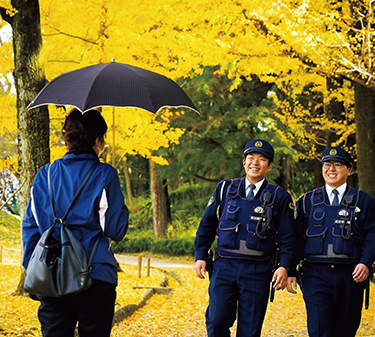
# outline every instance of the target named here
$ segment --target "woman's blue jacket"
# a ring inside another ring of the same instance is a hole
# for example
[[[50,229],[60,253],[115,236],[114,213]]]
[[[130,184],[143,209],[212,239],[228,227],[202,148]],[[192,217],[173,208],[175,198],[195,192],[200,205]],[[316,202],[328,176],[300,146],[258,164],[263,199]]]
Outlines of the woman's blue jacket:
[[[92,264],[91,278],[111,283],[117,285],[117,265],[110,248],[109,238],[115,241],[120,241],[127,233],[129,212],[124,202],[117,172],[111,165],[99,163],[81,193],[75,204],[69,213],[65,222],[68,227],[72,227],[77,238],[81,238],[81,243],[88,257],[89,257],[96,238],[100,235],[99,245]],[[90,168],[99,160],[93,152],[81,153],[74,151],[69,151],[66,155],[52,163],[50,172],[55,204],[56,218],[62,218]],[[37,172],[32,186],[29,202],[22,223],[23,257],[23,266],[26,268],[35,246],[43,232],[49,228],[54,222],[54,217],[49,196],[47,176],[49,163]],[[56,225],[58,232],[60,228]]]

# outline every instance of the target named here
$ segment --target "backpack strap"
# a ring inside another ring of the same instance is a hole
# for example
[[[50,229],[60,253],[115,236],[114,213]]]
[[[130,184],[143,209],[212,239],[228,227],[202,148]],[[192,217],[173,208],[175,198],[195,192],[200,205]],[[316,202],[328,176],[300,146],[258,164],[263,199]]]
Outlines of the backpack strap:
[[[55,219],[53,225],[54,226],[56,222],[60,222],[61,224],[66,226],[65,223],[66,218],[71,209],[75,203],[90,177],[96,168],[98,166],[99,162],[95,162],[86,175],[80,187],[73,198],[63,218],[57,219],[56,216],[55,211],[55,207],[53,195],[53,189],[51,181],[50,174],[51,164],[49,165],[48,172],[48,186],[49,194],[53,212]],[[99,242],[100,238],[99,234],[98,237],[96,241],[92,250],[92,252],[88,261],[88,267],[91,267],[92,261],[98,247]]]

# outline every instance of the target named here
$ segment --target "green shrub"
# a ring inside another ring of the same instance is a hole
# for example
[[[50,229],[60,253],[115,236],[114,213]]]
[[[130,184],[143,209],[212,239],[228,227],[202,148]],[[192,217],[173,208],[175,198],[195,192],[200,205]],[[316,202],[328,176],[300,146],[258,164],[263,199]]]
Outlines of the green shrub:
[[[154,240],[151,244],[150,249],[151,253],[164,254],[174,256],[194,256],[194,238],[169,238],[165,239]]]
[[[194,256],[194,237],[184,238],[177,238],[155,239],[152,233],[145,234],[145,233],[134,232],[128,234],[122,241],[118,242],[111,242],[112,250],[115,253],[121,253],[126,254],[133,253],[150,252],[156,254],[162,254],[172,256]]]
[[[139,230],[145,230],[152,229],[153,225],[152,214],[152,203],[150,199],[137,198],[137,204],[130,208],[129,223],[130,225]]]

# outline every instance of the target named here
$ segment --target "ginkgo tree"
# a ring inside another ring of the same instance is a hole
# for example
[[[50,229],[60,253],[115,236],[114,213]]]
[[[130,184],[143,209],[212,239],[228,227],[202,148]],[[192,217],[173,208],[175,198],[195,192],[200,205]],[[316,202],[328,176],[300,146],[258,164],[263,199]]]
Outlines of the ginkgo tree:
[[[355,1],[333,3],[325,0],[313,1],[276,1],[266,0],[259,2],[248,0],[231,1],[173,0],[129,0],[125,7],[120,0],[84,1],[68,1],[40,0],[40,18],[43,41],[44,69],[48,80],[64,72],[95,63],[108,62],[114,57],[116,61],[139,66],[168,76],[175,79],[202,73],[204,66],[221,65],[221,73],[234,80],[230,91],[239,84],[242,76],[249,79],[254,73],[264,82],[275,83],[285,96],[278,96],[279,116],[294,130],[302,130],[293,134],[294,142],[312,149],[311,143],[321,143],[328,146],[324,136],[325,132],[337,134],[336,144],[349,146],[346,139],[357,130],[357,144],[360,181],[371,193],[372,185],[364,176],[367,162],[372,160],[372,150],[368,148],[372,126],[370,118],[361,116],[362,111],[373,112],[372,46],[373,34],[371,2]],[[323,114],[310,118],[313,108],[302,106],[296,98],[306,93],[305,88],[313,83],[314,93],[321,92],[325,96],[319,104],[323,110]],[[324,113],[331,96],[335,95],[343,104],[344,118],[331,118]],[[351,86],[344,83],[342,88],[329,92],[326,83],[327,79],[338,77],[355,84]],[[2,1],[5,7],[17,2]],[[356,126],[353,122],[353,104],[355,108]],[[365,102],[369,102],[367,109],[359,109]],[[292,100],[291,104],[286,104],[286,96]]]
[[[151,45],[153,38],[164,45],[172,46],[178,36],[183,52],[177,52],[174,60],[179,69],[183,69],[186,64],[194,64],[196,69],[201,65],[221,64],[224,72],[228,64],[232,66],[228,76],[238,78],[256,73],[262,81],[275,83],[279,89],[292,94],[292,98],[303,93],[306,86],[313,82],[316,93],[320,91],[325,97],[318,103],[324,112],[317,117],[310,118],[309,109],[293,104],[293,110],[287,105],[280,102],[281,111],[291,123],[304,121],[298,115],[306,113],[310,125],[319,132],[324,131],[335,133],[337,137],[332,145],[344,145],[354,154],[357,149],[360,186],[375,196],[375,185],[371,177],[371,165],[373,161],[372,138],[374,126],[373,119],[375,102],[373,58],[374,29],[372,1],[333,2],[324,0],[276,1],[266,0],[258,2],[248,0],[215,2],[207,1],[199,1],[191,2],[186,0],[174,4],[170,1],[162,1],[164,6],[157,2],[154,10],[163,14],[163,19],[150,26],[149,31],[142,35],[142,40]],[[339,100],[342,104],[341,114],[334,118],[326,113],[327,103]],[[312,131],[308,136],[315,143],[323,139],[322,146],[331,145],[326,139],[315,137]],[[356,131],[356,147],[347,139]],[[333,87],[327,84],[331,80],[336,80],[344,85]],[[298,137],[303,140],[308,133],[302,131]],[[295,115],[294,108],[301,111]],[[170,44],[165,43],[166,39],[171,40]]]
[[[345,142],[350,134],[356,132],[356,146],[358,161],[358,174],[360,187],[375,195],[375,184],[371,178],[372,164],[374,159],[372,146],[374,134],[375,93],[374,70],[373,60],[374,56],[374,28],[373,1],[339,1],[335,2],[321,0],[317,1],[284,1],[268,2],[269,7],[262,4],[263,11],[251,12],[247,15],[248,20],[256,23],[257,31],[283,46],[284,50],[292,57],[301,61],[307,71],[327,78],[347,81],[351,83],[350,87],[346,85],[335,89],[336,98],[343,96],[342,120],[328,120],[324,123],[325,127],[332,128],[334,123],[339,125],[337,134],[341,136],[341,142],[351,150],[350,142]],[[355,125],[350,123],[355,114]],[[354,104],[354,111],[349,107]]]
[[[101,4],[93,3],[80,7],[80,2],[76,2],[72,12],[72,2],[66,2],[66,7],[62,7],[71,13],[80,13],[85,12],[92,15],[87,16],[87,26],[78,23],[82,16],[72,18],[76,20],[73,25],[60,27],[61,16],[64,12],[60,4],[52,1],[43,4],[42,17],[42,30],[47,40],[43,51],[49,61],[44,63],[48,78],[54,77],[65,71],[91,64],[105,61],[107,52],[115,56],[123,54],[104,43],[107,32],[107,26],[111,25],[106,21],[111,15],[115,15],[117,10],[121,6],[119,1],[110,4],[111,12],[107,13],[106,3]],[[114,133],[110,133],[109,139],[116,149],[125,153],[139,153],[145,156],[151,157],[151,151],[169,142],[173,142],[180,136],[181,131],[168,129],[167,118],[164,118],[164,123],[158,122],[146,115],[136,118],[136,114],[127,113],[121,116],[122,111],[117,111],[119,124],[111,126],[118,132],[118,140],[115,144],[110,138]],[[11,25],[25,12],[25,7],[16,1],[12,1],[13,9],[8,11],[9,5],[3,8],[2,15]],[[63,152],[60,148],[61,142],[54,131],[51,142],[54,146],[52,158],[54,159]],[[61,111],[52,110],[51,115],[51,121],[57,120],[61,125]],[[64,54],[61,48],[56,48],[55,43],[60,46],[72,46]],[[43,133],[35,133],[35,129],[30,131],[27,136],[34,132],[33,137],[43,137]],[[36,170],[26,175],[31,182]],[[18,26],[13,24],[14,36],[17,35]],[[36,149],[40,152],[45,152],[48,146]],[[162,159],[157,157],[153,160],[162,164]],[[26,99],[29,103],[33,97],[29,94]],[[24,114],[26,110],[26,105],[24,101],[22,108]],[[38,1],[33,1],[34,8],[37,8]],[[58,16],[57,21],[53,21],[53,14]],[[39,167],[48,160],[41,163],[34,167]],[[45,126],[37,129],[48,130]],[[111,153],[114,161],[114,148]],[[17,39],[13,38],[14,47]],[[23,61],[27,61],[26,57],[22,56]],[[98,18],[96,23],[92,18]],[[51,123],[51,129],[56,130]],[[82,44],[75,44],[76,40]],[[39,114],[37,109],[34,114]],[[29,190],[29,184],[25,189]],[[37,92],[33,91],[34,97]],[[82,26],[82,30],[77,29]],[[87,50],[83,54],[82,50]],[[130,124],[126,125],[127,120]],[[15,76],[17,82],[18,76]],[[56,50],[58,55],[55,55]]]

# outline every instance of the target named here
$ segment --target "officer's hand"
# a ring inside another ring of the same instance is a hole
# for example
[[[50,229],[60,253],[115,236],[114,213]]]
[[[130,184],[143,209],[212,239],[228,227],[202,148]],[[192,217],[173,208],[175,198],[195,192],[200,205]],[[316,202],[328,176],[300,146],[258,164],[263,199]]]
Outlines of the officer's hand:
[[[204,260],[198,260],[196,261],[195,270],[196,275],[198,278],[205,279],[204,274],[206,274],[206,261]]]
[[[287,280],[288,276],[287,271],[284,267],[279,267],[275,272],[272,279],[272,282],[275,282],[273,287],[274,287],[275,290],[284,290],[287,285]]]
[[[364,282],[367,278],[369,274],[369,269],[365,264],[359,263],[361,264],[357,264],[352,274],[353,276],[354,281],[359,282]]]
[[[294,294],[298,293],[297,292],[296,289],[297,291],[297,282],[296,277],[288,277],[287,282],[287,287],[286,287],[288,292]]]

